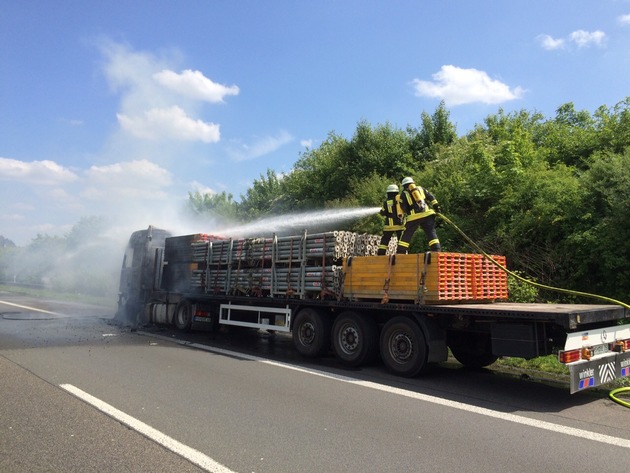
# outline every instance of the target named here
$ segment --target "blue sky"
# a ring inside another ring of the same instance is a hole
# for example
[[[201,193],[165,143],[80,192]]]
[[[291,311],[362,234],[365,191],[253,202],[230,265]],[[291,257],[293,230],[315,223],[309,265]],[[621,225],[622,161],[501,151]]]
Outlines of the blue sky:
[[[127,229],[174,221],[190,191],[231,192],[237,199],[268,168],[285,174],[307,148],[315,148],[332,132],[351,138],[359,120],[399,127],[419,126],[422,111],[432,114],[443,99],[460,136],[501,108],[507,112],[524,109],[552,117],[559,106],[568,102],[593,113],[601,105],[613,106],[630,94],[630,0],[395,1],[342,0],[276,1],[149,0],[94,2],[62,0],[0,1],[0,234],[23,246],[38,234],[64,235],[81,217],[95,215],[112,218],[115,226]]]

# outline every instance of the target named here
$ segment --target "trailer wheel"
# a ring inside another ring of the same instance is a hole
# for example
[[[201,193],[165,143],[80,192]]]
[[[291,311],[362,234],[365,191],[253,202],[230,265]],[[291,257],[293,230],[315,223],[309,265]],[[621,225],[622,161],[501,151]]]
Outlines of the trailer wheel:
[[[177,329],[183,331],[190,331],[192,324],[192,305],[188,300],[184,299],[177,304],[175,311],[174,322]]]
[[[345,364],[349,366],[356,366],[373,361],[378,353],[378,336],[376,324],[372,318],[363,317],[356,313],[348,311],[343,313],[338,316],[333,326],[332,333],[332,343],[336,356]]]
[[[380,350],[382,359],[387,369],[391,372],[398,375],[406,377],[413,377],[427,367],[428,352],[425,337],[420,327],[413,320],[400,316],[387,321],[381,333],[380,342]]]
[[[463,365],[469,368],[482,368],[490,365],[498,359],[498,356],[492,353],[491,340],[489,336],[485,334],[462,334],[459,336],[453,337],[449,343],[449,347],[454,357]]]
[[[312,308],[304,308],[298,312],[293,325],[292,333],[293,343],[297,351],[304,356],[315,357],[325,353],[330,347],[330,320],[324,313]]]

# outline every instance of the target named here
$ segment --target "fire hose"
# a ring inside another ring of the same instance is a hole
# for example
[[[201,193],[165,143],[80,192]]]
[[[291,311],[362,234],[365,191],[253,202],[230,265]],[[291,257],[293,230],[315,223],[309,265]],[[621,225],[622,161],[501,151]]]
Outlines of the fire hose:
[[[610,391],[609,396],[613,401],[625,407],[630,408],[630,402],[625,401],[617,397],[617,393],[618,394],[622,392],[630,392],[630,387],[621,387]]]

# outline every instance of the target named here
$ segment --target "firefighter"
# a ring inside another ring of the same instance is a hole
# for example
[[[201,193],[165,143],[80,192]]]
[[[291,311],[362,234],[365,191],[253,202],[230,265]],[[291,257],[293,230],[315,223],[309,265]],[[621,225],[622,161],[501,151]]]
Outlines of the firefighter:
[[[397,253],[408,253],[409,245],[413,235],[418,228],[422,227],[428,241],[428,244],[431,251],[441,251],[441,246],[436,231],[435,213],[441,211],[436,198],[426,189],[420,186],[416,186],[411,177],[405,177],[401,182],[403,189],[400,195],[400,201],[402,212],[406,216],[405,227],[397,246]]]
[[[390,184],[386,190],[386,199],[383,203],[380,213],[384,218],[383,234],[377,251],[377,255],[386,255],[390,240],[394,234],[399,242],[401,235],[405,227],[403,220],[399,197],[399,187],[395,184]]]

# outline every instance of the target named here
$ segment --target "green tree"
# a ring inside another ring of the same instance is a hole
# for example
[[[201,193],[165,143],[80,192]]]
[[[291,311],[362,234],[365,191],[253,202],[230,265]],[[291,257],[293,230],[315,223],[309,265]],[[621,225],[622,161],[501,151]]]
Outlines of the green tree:
[[[537,135],[537,142],[544,153],[547,161],[551,164],[559,163],[584,168],[589,156],[599,147],[595,122],[588,111],[576,111],[573,102],[568,102],[557,109],[555,119],[547,121],[538,128]]]
[[[407,132],[409,136],[409,144],[413,157],[420,163],[422,163],[436,159],[437,150],[441,147],[448,146],[455,142],[457,138],[456,126],[450,120],[450,112],[446,109],[444,101],[441,101],[434,113],[430,116],[427,112],[422,112],[421,117],[421,126],[419,129],[408,127]]]
[[[0,235],[0,248],[16,247],[14,246],[16,246],[14,242],[9,239],[5,238],[4,236]]]
[[[54,270],[65,251],[65,240],[60,237],[41,234],[37,234],[26,247],[22,248],[15,254],[14,265],[12,269],[14,275],[17,282],[29,284],[50,284],[53,279]]]
[[[109,227],[109,223],[104,217],[94,216],[89,216],[85,217],[81,217],[78,223],[73,226],[69,233],[65,237],[67,249],[73,249],[88,245],[89,243],[101,238]]]
[[[233,195],[224,191],[220,193],[213,193],[196,191],[194,192],[189,192],[189,198],[186,206],[188,213],[194,217],[211,218],[217,221],[222,222],[230,220],[237,221],[241,219],[239,214],[238,203],[233,199]]]
[[[356,131],[350,141],[333,133],[329,134],[328,138],[319,148],[306,151],[296,163],[293,169],[284,179],[285,200],[296,209],[321,208],[331,201],[339,201],[351,196],[353,191],[351,182],[370,178],[373,174],[381,176],[398,183],[401,178],[412,173],[415,166],[409,144],[408,136],[403,130],[397,129],[388,124],[373,127],[363,120],[357,124]]]
[[[388,185],[397,182],[387,177],[377,174],[373,174],[370,176],[362,179],[354,178],[350,180],[351,197],[341,202],[341,207],[372,207],[379,209],[385,199],[386,195],[385,191]],[[374,214],[355,221],[350,225],[349,229],[358,233],[381,234],[383,229],[383,218],[376,210]]]
[[[405,131],[395,128],[388,123],[374,127],[364,121],[358,124],[354,135],[349,143],[347,161],[351,163],[349,178],[364,179],[370,178],[374,174],[384,176],[397,182],[403,177],[413,172],[415,166],[412,153],[409,144],[408,136]]]
[[[261,175],[259,179],[255,179],[251,187],[247,189],[245,197],[243,195],[238,209],[249,219],[255,219],[265,215],[274,214],[278,214],[289,210],[284,191],[283,180],[272,170],[268,169],[266,175]]]
[[[283,179],[285,185],[287,204],[294,210],[301,210],[317,208],[323,208],[326,201],[344,198],[349,191],[348,177],[352,171],[353,164],[349,158],[349,144],[347,140],[331,132],[327,139],[316,149],[306,150],[295,164],[292,171]]]
[[[564,250],[575,263],[567,274],[567,279],[571,285],[590,289],[590,292],[597,292],[626,301],[630,288],[630,268],[628,258],[630,254],[630,223],[627,217],[630,213],[630,194],[627,190],[630,185],[630,148],[622,154],[607,152],[598,153],[592,157],[589,169],[581,175],[582,200],[579,207],[581,218],[567,239]]]
[[[18,266],[16,263],[17,258],[16,255],[19,254],[20,250],[17,246],[5,246],[0,248],[0,281],[7,282],[14,282],[17,276],[15,270]]]
[[[608,150],[614,153],[623,153],[626,148],[630,146],[630,96],[624,100],[618,103],[611,109],[605,106],[601,106],[594,114],[598,136],[599,150]]]

